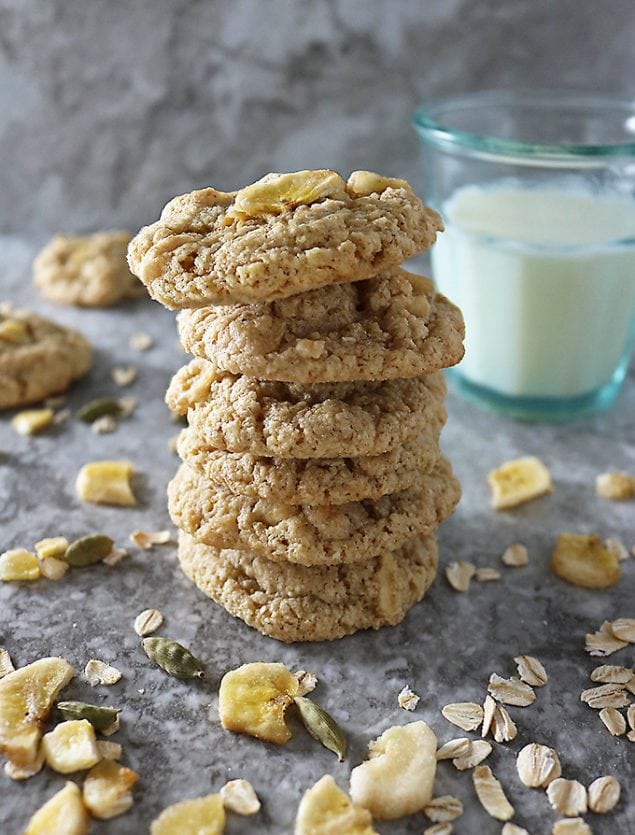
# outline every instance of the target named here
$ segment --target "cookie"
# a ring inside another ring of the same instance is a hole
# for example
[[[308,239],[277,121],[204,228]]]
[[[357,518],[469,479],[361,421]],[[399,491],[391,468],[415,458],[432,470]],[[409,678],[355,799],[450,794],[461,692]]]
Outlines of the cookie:
[[[328,458],[298,459],[255,456],[249,453],[233,453],[211,447],[203,441],[190,429],[182,431],[177,442],[178,455],[189,465],[200,471],[206,479],[238,495],[291,504],[321,505],[328,504],[336,505],[367,499],[377,499],[384,495],[407,489],[416,482],[420,474],[433,468],[440,455],[438,440],[443,421],[441,414],[423,430],[409,438],[401,445],[380,455],[351,458]]]
[[[411,606],[421,599],[435,577],[438,558],[435,537],[414,538],[393,553],[388,552],[359,564],[348,566],[307,567],[285,563],[273,563],[265,558],[234,550],[221,550],[197,543],[188,535],[180,531],[178,555],[182,569],[198,588],[232,614],[264,634],[284,642],[332,640],[362,629],[375,629],[399,623]]]
[[[235,452],[248,452],[254,455],[299,458],[352,457],[381,454],[402,444],[408,437],[421,431],[444,411],[443,400],[447,388],[440,372],[420,379],[305,385],[267,381],[222,372],[205,360],[195,359],[175,373],[166,395],[166,401],[173,411],[187,415],[189,423],[198,437],[214,448]]]
[[[0,410],[34,403],[48,396],[65,391],[71,383],[85,374],[91,366],[92,354],[90,345],[80,333],[54,323],[26,310],[18,310],[4,304],[0,309]]]
[[[183,464],[168,486],[168,507],[173,523],[200,542],[217,547],[248,551],[275,561],[288,561],[310,566],[358,562],[398,548],[417,535],[427,535],[436,529],[453,511],[460,497],[460,487],[446,459],[442,458],[430,473],[425,474],[408,490],[385,496],[377,500],[325,506],[295,505],[238,496],[208,481],[197,471]]]
[[[306,171],[289,174],[271,174],[241,191],[228,193],[207,188],[174,198],[166,205],[158,221],[142,229],[131,242],[128,256],[131,269],[148,288],[151,296],[170,309],[192,308],[216,304],[270,301],[328,285],[365,279],[431,247],[442,224],[438,214],[424,206],[405,181],[391,180],[366,172],[355,172],[346,182],[333,171]]]
[[[145,288],[129,270],[126,260],[127,247],[132,235],[124,231],[107,231],[85,236],[58,235],[51,240],[38,255],[33,264],[33,280],[44,297],[62,304],[90,307],[108,307],[124,299],[145,295]]]
[[[460,311],[443,296],[435,293],[432,281],[398,269],[363,281],[326,287],[272,302],[248,305],[225,305],[180,312],[178,319],[181,341],[186,350],[200,357],[212,360],[222,369],[267,380],[290,381],[305,383],[394,379],[426,375],[458,363],[463,355],[464,324]]]

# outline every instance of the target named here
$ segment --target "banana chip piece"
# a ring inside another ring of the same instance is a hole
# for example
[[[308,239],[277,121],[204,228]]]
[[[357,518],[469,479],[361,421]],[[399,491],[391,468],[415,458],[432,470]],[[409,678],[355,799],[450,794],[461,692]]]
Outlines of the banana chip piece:
[[[508,461],[488,474],[487,479],[492,491],[491,504],[494,509],[501,510],[515,507],[547,493],[552,492],[553,488],[550,472],[538,458],[532,456],[528,456]]]
[[[561,533],[558,537],[551,561],[551,569],[554,574],[572,585],[593,589],[603,589],[614,585],[620,580],[620,565],[616,555],[605,547],[601,539],[597,534],[585,535],[579,535],[568,533]]]

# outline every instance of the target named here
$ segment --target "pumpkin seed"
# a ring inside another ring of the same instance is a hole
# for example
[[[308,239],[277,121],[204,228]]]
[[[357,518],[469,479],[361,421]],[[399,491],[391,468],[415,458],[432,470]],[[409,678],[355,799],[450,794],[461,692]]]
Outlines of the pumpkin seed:
[[[102,534],[96,534],[83,537],[70,544],[62,558],[70,565],[74,567],[83,567],[97,563],[101,561],[111,553],[114,543],[110,537]]]
[[[118,400],[111,398],[98,398],[86,404],[79,410],[78,415],[79,419],[87,423],[92,423],[96,420],[102,417],[107,416],[115,417],[121,414],[122,409]]]

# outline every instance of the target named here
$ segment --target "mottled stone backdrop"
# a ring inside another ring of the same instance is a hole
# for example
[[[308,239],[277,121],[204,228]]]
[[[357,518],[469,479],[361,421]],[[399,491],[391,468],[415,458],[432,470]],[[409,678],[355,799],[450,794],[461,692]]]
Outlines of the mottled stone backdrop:
[[[0,0],[0,232],[24,232],[37,236],[61,229],[80,231],[103,226],[136,226],[155,218],[165,201],[173,195],[207,183],[227,188],[245,183],[268,171],[320,166],[377,168],[394,175],[416,176],[418,147],[409,125],[411,109],[427,96],[486,87],[560,86],[635,92],[635,2],[629,0],[273,0]]]

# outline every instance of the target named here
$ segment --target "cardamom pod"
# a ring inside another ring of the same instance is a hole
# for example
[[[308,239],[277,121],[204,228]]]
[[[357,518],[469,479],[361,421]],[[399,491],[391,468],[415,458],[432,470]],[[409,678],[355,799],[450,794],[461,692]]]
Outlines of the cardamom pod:
[[[301,696],[295,696],[294,702],[304,725],[309,734],[326,748],[336,754],[340,762],[344,760],[347,744],[343,731],[332,717],[324,709],[307,697]]]
[[[114,542],[110,537],[102,534],[96,534],[83,537],[75,541],[69,545],[62,558],[70,565],[74,567],[83,567],[94,564],[101,561],[111,553],[113,548]]]
[[[57,703],[57,707],[64,720],[75,720],[86,719],[98,731],[102,731],[107,728],[115,722],[121,709],[104,706],[98,706],[76,701],[63,701]]]
[[[79,419],[87,423],[92,423],[99,418],[106,416],[116,417],[121,414],[122,408],[118,400],[111,398],[98,398],[86,404],[79,410],[78,415]]]
[[[184,679],[197,677],[202,678],[204,674],[202,665],[186,648],[176,641],[161,637],[149,637],[142,640],[142,647],[150,659],[169,674],[175,677]]]

